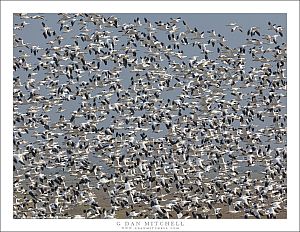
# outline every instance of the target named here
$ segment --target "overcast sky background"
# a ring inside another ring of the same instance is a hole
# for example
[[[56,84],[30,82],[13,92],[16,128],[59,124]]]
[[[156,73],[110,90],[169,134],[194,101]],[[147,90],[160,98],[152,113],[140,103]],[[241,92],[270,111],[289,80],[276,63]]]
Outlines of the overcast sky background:
[[[269,21],[273,24],[282,25],[286,30],[287,22],[286,14],[201,14],[147,14],[102,14],[107,17],[113,15],[119,18],[119,25],[131,23],[138,17],[143,24],[146,17],[155,27],[155,22],[161,21],[166,22],[170,21],[170,18],[175,18],[179,17],[187,23],[192,30],[195,26],[199,32],[204,31],[208,39],[208,31],[215,30],[217,34],[223,35],[227,41],[226,44],[231,47],[239,47],[245,44],[249,28],[255,26],[260,27],[261,35],[268,34],[274,34],[274,31],[267,30]],[[29,20],[30,24],[26,26],[23,30],[15,30],[16,35],[24,40],[24,42],[39,46],[43,48],[49,47],[48,41],[54,39],[54,37],[45,39],[42,34],[42,29],[41,20]],[[62,41],[62,45],[69,44],[73,44],[72,36],[80,33],[79,26],[74,26],[70,33],[63,33],[59,31],[60,25],[58,22],[60,16],[56,14],[42,14],[45,18],[45,24],[55,30],[58,34],[62,34],[65,39]],[[80,99],[78,100],[70,102],[65,102],[63,106],[67,109],[64,113],[55,113],[57,108],[53,107],[53,110],[47,113],[55,123],[61,114],[65,115],[66,119],[70,119],[72,111],[77,110],[81,103]],[[187,63],[189,58],[195,55],[199,55],[200,59],[204,57],[199,51],[198,47],[185,46],[181,46],[187,56]],[[178,97],[180,90],[176,90],[162,93],[161,97],[166,101],[169,97],[172,101]],[[124,70],[119,76],[123,81],[124,86],[128,85],[131,76],[135,75]],[[235,22],[243,28],[244,32],[240,33],[239,31],[231,32],[229,27],[224,25]],[[168,43],[166,32],[162,31],[158,31],[157,36],[159,40]],[[29,73],[21,70],[14,72],[14,76],[20,76],[21,80],[25,80]],[[246,72],[252,68],[258,65],[248,59],[246,61]],[[37,58],[44,52],[40,51],[36,58],[32,53],[29,59],[33,65],[38,62]],[[99,127],[103,126],[105,127],[110,125],[112,120],[109,116]],[[42,69],[35,78],[41,81],[45,76]],[[18,24],[25,21],[14,15],[14,23]],[[286,43],[286,34],[282,37],[278,38],[279,44]],[[29,105],[19,106],[19,112],[25,112]],[[47,96],[48,89],[41,85],[41,93]],[[272,123],[270,119],[265,121],[264,126],[258,121],[254,121],[263,127]],[[110,28],[106,30],[112,31],[111,36],[120,29]],[[14,48],[14,56],[18,56],[20,48]],[[159,134],[153,134],[154,137],[162,136],[167,132],[164,131]],[[59,80],[61,85],[67,79],[63,77]],[[84,118],[80,119],[76,119],[76,123],[84,122]],[[88,28],[92,30],[88,34],[94,33],[90,22]],[[82,79],[88,81],[88,77],[85,73]],[[263,47],[274,47],[275,45],[263,45]],[[210,54],[209,57],[213,59],[216,54]],[[108,65],[107,67],[100,67],[104,69],[108,69],[112,66]],[[243,93],[247,94],[250,90],[245,89]],[[179,27],[184,31],[182,22]],[[286,98],[283,98],[283,104],[286,104]],[[189,114],[189,108],[184,113]],[[117,114],[113,111],[110,116]],[[246,101],[239,104],[246,105]],[[43,128],[36,129],[42,132]],[[121,38],[119,44],[123,43]],[[23,87],[22,91],[27,92]],[[165,66],[167,66],[167,62],[164,62]],[[250,58],[249,53],[246,57]],[[112,97],[113,101],[117,98]],[[87,55],[87,61],[90,55]],[[285,108],[282,113],[286,112]],[[32,142],[34,142],[33,138],[31,137]],[[81,44],[81,39],[78,43]],[[137,112],[136,114],[142,114]]]

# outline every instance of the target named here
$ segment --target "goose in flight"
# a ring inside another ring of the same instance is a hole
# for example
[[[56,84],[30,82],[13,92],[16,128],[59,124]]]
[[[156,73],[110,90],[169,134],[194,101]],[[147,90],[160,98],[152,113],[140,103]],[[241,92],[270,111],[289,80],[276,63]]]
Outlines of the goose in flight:
[[[231,32],[233,32],[237,30],[240,30],[238,31],[243,32],[242,27],[237,24],[238,23],[233,22],[226,25],[227,26],[231,28]]]

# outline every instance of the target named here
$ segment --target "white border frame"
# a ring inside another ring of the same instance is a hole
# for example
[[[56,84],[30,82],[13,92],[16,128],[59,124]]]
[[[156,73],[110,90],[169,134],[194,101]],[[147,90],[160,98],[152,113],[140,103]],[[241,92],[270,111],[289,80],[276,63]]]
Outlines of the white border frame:
[[[229,219],[220,221],[212,220],[196,220],[192,219],[184,220],[184,225],[179,231],[213,231],[217,230],[230,231],[239,231],[243,230],[260,231],[266,230],[275,231],[299,230],[299,110],[299,2],[283,1],[255,1],[251,2],[239,1],[173,1],[133,2],[121,1],[96,1],[62,1],[58,2],[48,1],[1,1],[1,7],[1,100],[1,193],[1,229],[7,231],[13,230],[22,231],[41,231],[45,230],[58,231],[66,230],[73,231],[102,231],[117,231],[122,229],[117,222],[125,223],[123,220],[91,220],[81,219],[57,220],[23,219],[19,220],[13,219],[12,204],[13,189],[12,182],[13,177],[12,162],[13,147],[12,142],[13,114],[12,99],[13,85],[12,79],[13,39],[13,13],[36,13],[40,12],[47,13],[63,12],[114,13],[287,13],[288,68],[287,72],[288,80],[288,184],[288,213],[287,219],[265,220],[245,220]]]

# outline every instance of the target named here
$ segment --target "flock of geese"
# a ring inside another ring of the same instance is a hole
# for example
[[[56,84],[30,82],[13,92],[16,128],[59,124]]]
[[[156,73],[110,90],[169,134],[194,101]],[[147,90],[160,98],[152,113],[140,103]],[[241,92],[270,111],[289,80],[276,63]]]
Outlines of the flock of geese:
[[[234,47],[228,38],[214,30],[206,31],[193,27],[181,17],[160,21],[152,21],[143,17],[137,17],[131,22],[124,22],[121,16],[94,14],[14,14],[14,26],[13,91],[14,125],[13,139],[14,203],[13,208],[14,218],[129,218],[170,219],[245,218],[271,218],[286,217],[287,193],[287,135],[286,92],[287,84],[286,71],[287,45],[285,41],[285,28],[272,22],[267,22],[248,28],[235,22],[224,22],[223,29],[237,38],[247,38]]]

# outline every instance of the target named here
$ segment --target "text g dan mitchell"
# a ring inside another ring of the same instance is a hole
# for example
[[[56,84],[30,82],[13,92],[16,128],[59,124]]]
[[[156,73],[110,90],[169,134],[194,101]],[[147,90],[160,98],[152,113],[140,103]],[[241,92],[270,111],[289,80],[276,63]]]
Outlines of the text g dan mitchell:
[[[156,230],[175,229],[179,229],[184,226],[184,222],[182,221],[136,221],[138,222],[130,221],[123,221],[123,220],[117,222],[117,226],[121,227],[123,229],[151,229]]]

